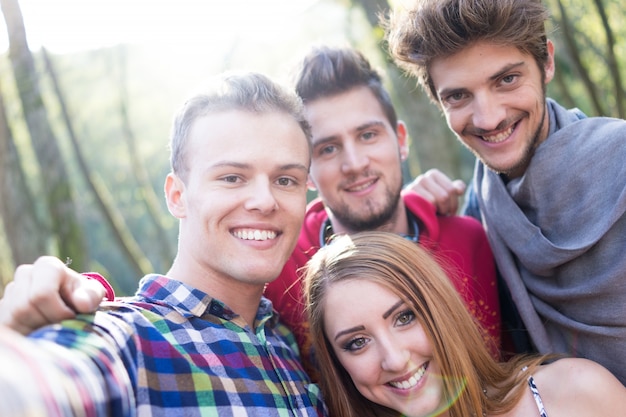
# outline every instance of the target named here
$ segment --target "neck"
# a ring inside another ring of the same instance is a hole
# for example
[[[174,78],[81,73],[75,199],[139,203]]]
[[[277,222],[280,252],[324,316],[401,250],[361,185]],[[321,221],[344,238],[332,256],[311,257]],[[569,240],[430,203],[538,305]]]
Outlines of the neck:
[[[372,230],[377,231],[394,233],[402,235],[407,235],[413,233],[412,228],[408,219],[406,208],[402,200],[400,201],[391,217],[381,224],[372,228],[355,229],[341,222],[340,219],[336,218],[332,212],[328,210],[329,219],[332,229],[332,234],[353,234],[362,231],[368,231]]]
[[[201,291],[225,304],[231,310],[238,315],[253,329],[256,315],[264,288],[264,284],[254,284],[242,282],[232,277],[222,276],[214,271],[208,271],[197,266],[193,266],[188,262],[183,262],[177,257],[167,274],[168,277],[177,280]]]

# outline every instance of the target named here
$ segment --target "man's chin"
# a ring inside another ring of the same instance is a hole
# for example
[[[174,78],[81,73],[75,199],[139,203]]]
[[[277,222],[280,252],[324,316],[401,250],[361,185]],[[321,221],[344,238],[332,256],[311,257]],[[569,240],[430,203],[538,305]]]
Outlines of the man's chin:
[[[528,162],[525,160],[519,161],[515,163],[509,164],[493,164],[481,159],[484,165],[490,170],[494,172],[499,175],[502,175],[508,178],[515,178],[519,177],[523,175],[528,166]]]

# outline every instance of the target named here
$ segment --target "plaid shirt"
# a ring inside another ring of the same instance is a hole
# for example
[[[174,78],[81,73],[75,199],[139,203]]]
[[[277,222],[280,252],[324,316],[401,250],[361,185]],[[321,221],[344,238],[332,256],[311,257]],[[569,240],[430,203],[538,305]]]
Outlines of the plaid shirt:
[[[40,380],[55,381],[53,389],[39,389],[57,401],[60,395],[49,393],[60,388],[69,403],[56,406],[65,410],[80,409],[80,414],[88,415],[215,416],[314,416],[327,414],[317,387],[311,383],[301,366],[294,337],[286,327],[278,322],[270,301],[263,298],[257,313],[254,331],[221,302],[180,282],[157,275],[148,275],[141,281],[137,295],[104,304],[96,315],[82,315],[77,319],[40,330],[29,336],[38,343],[38,359],[45,361],[47,366],[39,368],[42,374],[51,363],[55,370],[62,372],[62,378],[48,377]],[[54,344],[66,345],[69,351]]]

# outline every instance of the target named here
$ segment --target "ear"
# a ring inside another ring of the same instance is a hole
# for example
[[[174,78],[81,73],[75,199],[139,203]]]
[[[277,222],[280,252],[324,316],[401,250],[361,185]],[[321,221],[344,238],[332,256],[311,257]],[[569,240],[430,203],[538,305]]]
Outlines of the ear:
[[[175,173],[169,173],[166,178],[164,188],[167,206],[170,213],[175,217],[180,219],[186,217],[186,208],[184,195],[185,193],[185,184]]]
[[[310,174],[309,174],[307,178],[307,188],[311,191],[317,191],[317,188]]]
[[[554,45],[552,41],[548,39],[547,42],[547,47],[548,57],[544,65],[545,74],[545,78],[544,83],[547,84],[553,79],[555,72],[554,49]]]
[[[404,161],[408,157],[409,151],[409,143],[407,129],[406,125],[403,121],[399,120],[396,127],[396,132],[401,160]]]

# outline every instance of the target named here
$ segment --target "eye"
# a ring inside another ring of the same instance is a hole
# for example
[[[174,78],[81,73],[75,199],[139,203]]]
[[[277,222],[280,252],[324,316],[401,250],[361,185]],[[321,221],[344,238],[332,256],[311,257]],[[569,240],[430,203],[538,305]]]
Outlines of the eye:
[[[412,323],[415,319],[416,317],[415,313],[411,310],[407,310],[398,314],[396,318],[396,322],[401,326],[405,326]]]
[[[517,80],[518,76],[513,74],[508,74],[508,75],[503,76],[501,80],[502,84],[508,85],[512,84]]]
[[[277,180],[277,184],[281,186],[285,186],[285,187],[298,184],[297,183],[297,181],[292,178],[288,177],[282,177]]]
[[[365,347],[367,343],[367,339],[363,337],[357,337],[350,340],[346,343],[343,346],[343,350],[348,351],[357,351]]]
[[[467,97],[467,94],[463,92],[455,92],[453,93],[448,95],[443,98],[443,101],[447,103],[452,105],[457,103],[461,101]]]
[[[376,134],[376,133],[372,131],[367,131],[369,132],[365,132],[361,135],[362,139],[367,140],[365,141],[375,138]]]
[[[222,181],[229,183],[236,183],[242,180],[241,179],[239,176],[235,175],[226,175],[221,178]]]
[[[334,145],[327,145],[320,148],[319,147],[318,154],[321,155],[326,155],[334,153],[336,150],[336,146]]]

